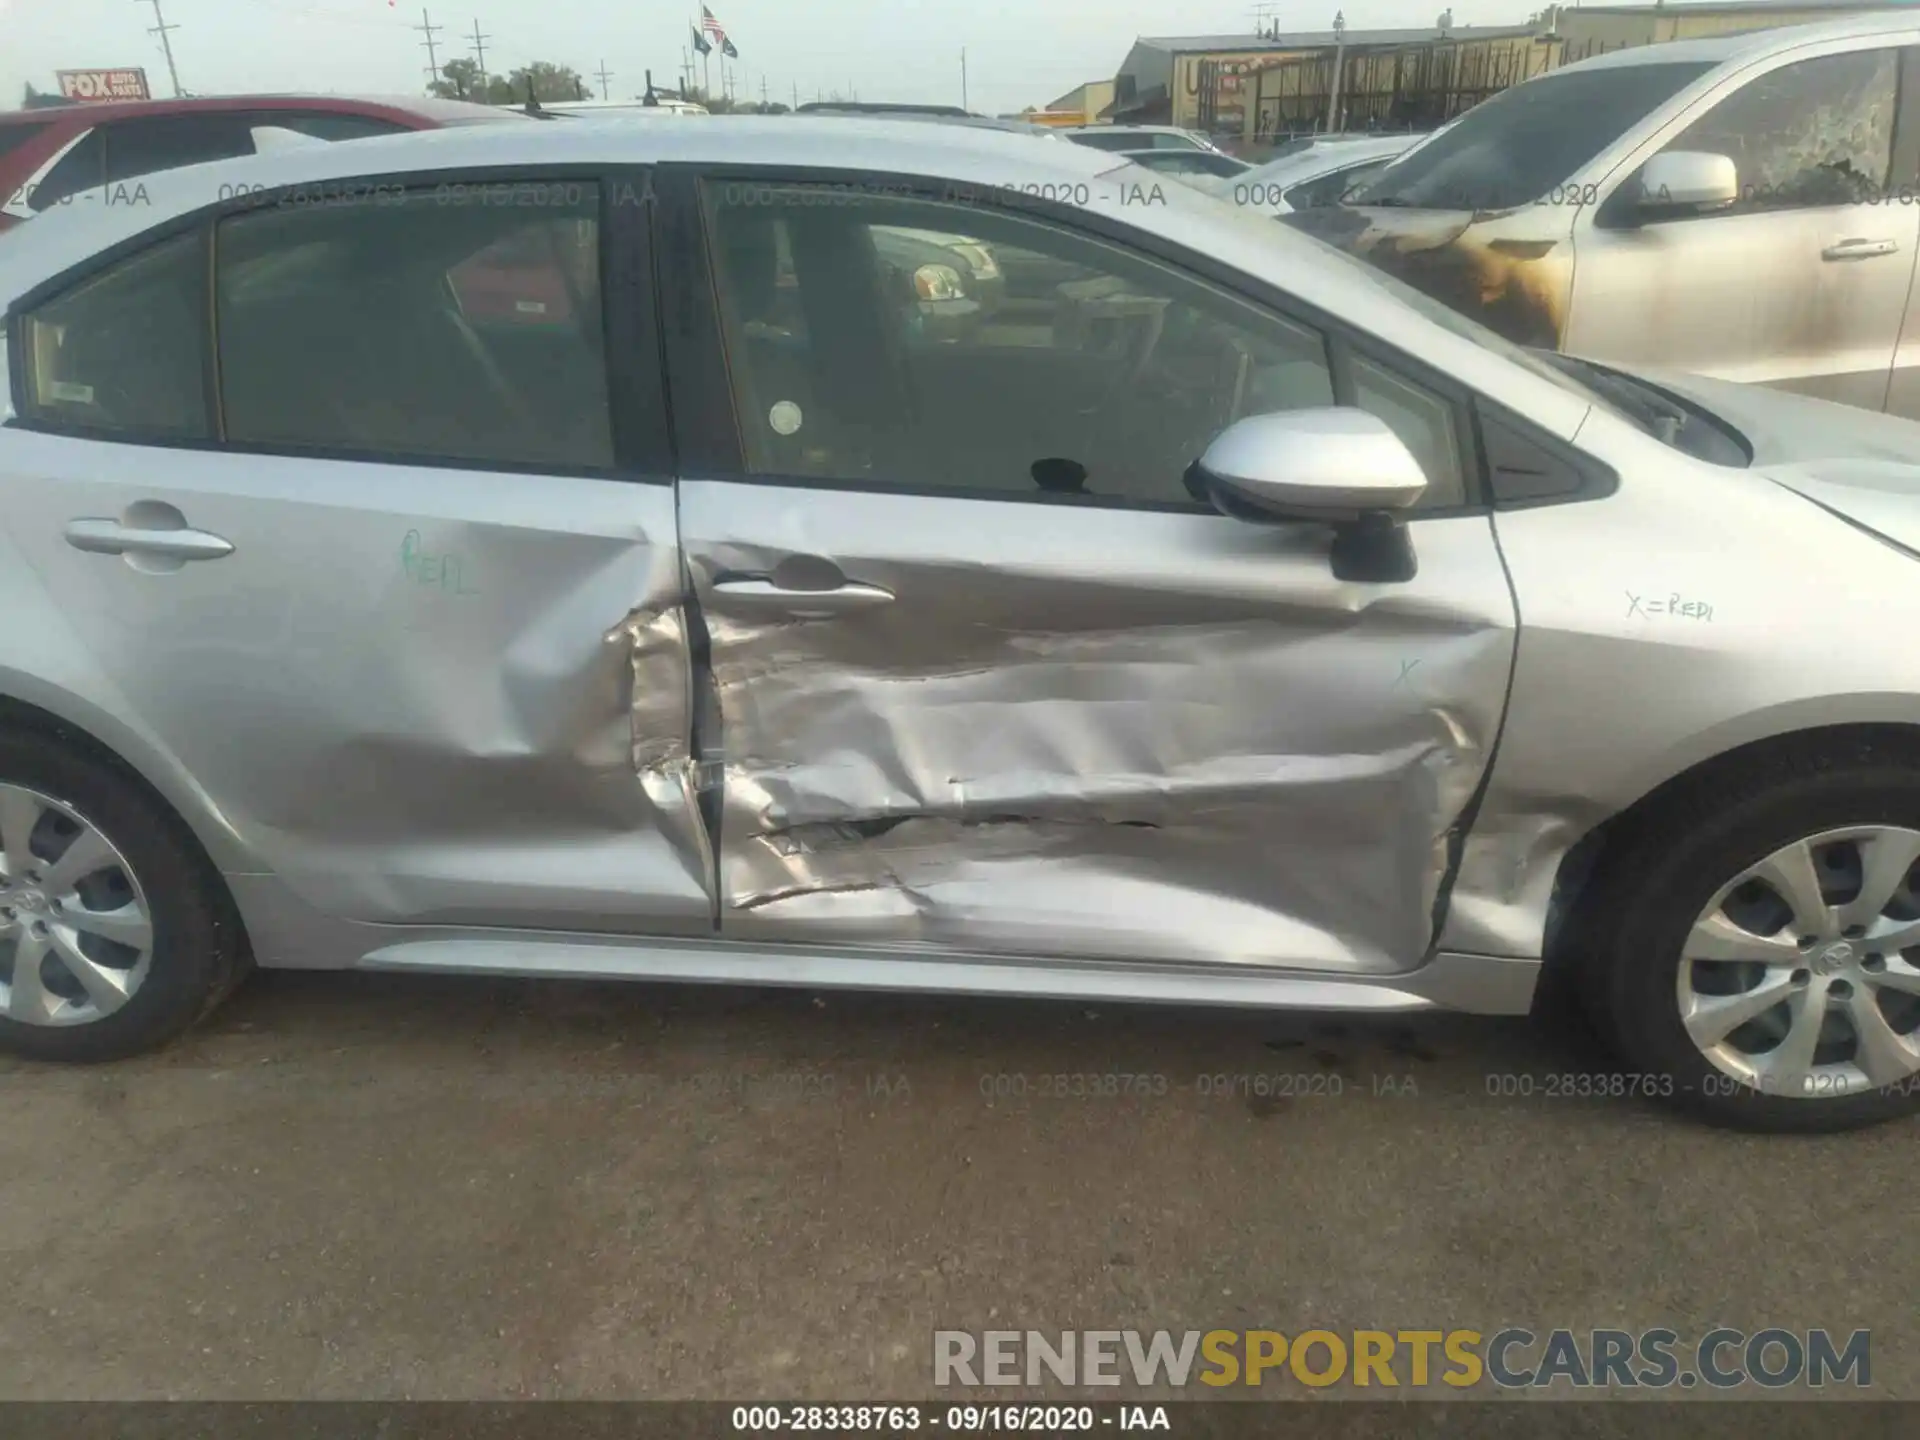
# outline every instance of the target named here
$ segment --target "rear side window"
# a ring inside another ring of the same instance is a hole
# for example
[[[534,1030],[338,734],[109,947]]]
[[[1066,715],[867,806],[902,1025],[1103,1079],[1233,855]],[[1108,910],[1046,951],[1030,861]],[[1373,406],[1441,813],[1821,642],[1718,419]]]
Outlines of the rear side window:
[[[216,292],[225,435],[232,442],[275,447],[538,468],[606,469],[613,461],[602,329],[598,252],[600,198],[594,184],[556,182],[498,188],[500,202],[450,203],[446,192],[399,192],[374,203],[267,210],[228,219],[218,227]]]
[[[96,127],[73,145],[31,191],[28,197],[29,207],[37,214],[82,192],[102,186],[106,183],[104,134]]]
[[[106,173],[108,183],[136,180],[144,176],[184,166],[254,154],[249,118],[241,115],[211,114],[160,117],[117,123],[103,127],[106,138]]]
[[[116,265],[33,311],[24,321],[24,346],[27,356],[25,418],[58,427],[154,439],[205,439],[212,433],[203,374],[206,349],[205,252],[201,237],[194,235],[163,243]]]

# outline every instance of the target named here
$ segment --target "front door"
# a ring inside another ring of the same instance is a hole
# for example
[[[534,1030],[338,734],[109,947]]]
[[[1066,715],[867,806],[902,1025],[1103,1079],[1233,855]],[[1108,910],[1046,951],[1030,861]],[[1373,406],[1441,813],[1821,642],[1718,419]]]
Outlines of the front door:
[[[1629,212],[1639,187],[1637,167],[1575,230],[1574,289],[1562,348],[1608,362],[1685,370],[1737,381],[1769,384],[1876,410],[1884,407],[1920,235],[1908,146],[1897,145],[1901,50],[1884,46],[1784,64],[1745,82],[1660,147],[1665,151],[1718,153],[1734,159],[1741,189],[1739,201],[1724,211],[1637,223]]]
[[[614,931],[711,933],[710,865],[688,757],[691,693],[663,403],[609,356],[646,356],[632,307],[646,302],[615,277],[618,304],[603,305],[600,231],[643,212],[604,204],[595,178],[537,178],[499,191],[344,187],[222,218],[211,298],[206,231],[163,241],[33,305],[23,324],[31,366],[26,422],[70,432],[9,434],[6,523],[29,540],[67,634],[48,638],[48,674],[95,666],[276,874],[322,911],[357,920]],[[218,394],[206,386],[210,318],[218,317]]]
[[[1454,830],[1486,767],[1512,660],[1515,614],[1486,515],[1466,512],[1467,438],[1456,399],[1373,354],[1060,222],[921,199],[716,180],[672,186],[669,295],[720,295],[722,345],[703,341],[692,306],[671,331],[676,412],[711,413],[697,397],[722,388],[736,405],[741,451],[709,447],[682,428],[681,537],[708,640],[717,716],[707,745],[725,766],[719,843],[722,935],[766,940],[921,947],[991,954],[1396,971],[1418,965],[1431,943]],[[1213,434],[1243,414],[1336,403],[1369,407],[1406,437],[1433,480],[1433,512],[1414,523],[1419,575],[1404,586],[1335,581],[1319,527],[1249,525],[1220,517],[1188,491],[1182,473]],[[874,242],[877,226],[950,238],[947,258]],[[969,289],[985,252],[1000,275],[1051,273],[1049,287]],[[704,234],[718,284],[697,273]]]

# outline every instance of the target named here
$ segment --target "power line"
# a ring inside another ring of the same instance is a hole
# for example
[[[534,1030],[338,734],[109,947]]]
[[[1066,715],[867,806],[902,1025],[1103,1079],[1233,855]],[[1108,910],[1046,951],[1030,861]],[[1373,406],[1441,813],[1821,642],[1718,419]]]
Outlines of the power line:
[[[485,42],[493,37],[481,34],[479,20],[475,18],[473,29],[473,44],[478,74],[478,82],[483,99],[488,87],[488,79],[485,61]]]
[[[434,35],[443,28],[432,23],[427,9],[423,7],[422,13],[423,21],[422,26],[414,27],[424,35],[424,44],[429,56],[429,77],[430,85],[439,82],[442,77],[438,66]]]
[[[158,35],[162,44],[175,97],[183,95],[170,43],[169,32],[180,27],[165,21],[161,8],[161,0],[136,0],[136,3],[151,3],[155,14],[156,24],[148,33]]]
[[[604,101],[610,98],[609,89],[609,84],[612,74],[608,70],[603,59],[596,75],[601,88],[601,97]]]

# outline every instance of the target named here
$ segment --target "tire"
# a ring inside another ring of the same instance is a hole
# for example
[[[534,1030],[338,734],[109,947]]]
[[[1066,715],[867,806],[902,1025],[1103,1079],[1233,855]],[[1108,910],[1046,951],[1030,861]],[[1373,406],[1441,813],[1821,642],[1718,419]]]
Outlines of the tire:
[[[1874,826],[1920,833],[1920,751],[1863,738],[1824,750],[1786,749],[1731,767],[1719,767],[1657,801],[1608,840],[1608,855],[1575,916],[1579,990],[1589,1017],[1643,1093],[1659,1097],[1716,1126],[1760,1132],[1836,1133],[1920,1112],[1920,1076],[1872,1089],[1865,1081],[1849,1092],[1773,1093],[1736,1080],[1697,1046],[1683,1021],[1679,987],[1693,925],[1736,877],[1796,842]],[[1891,996],[1899,1034],[1911,1035],[1906,1017],[1914,1013],[1904,993]],[[1809,853],[1840,858],[1852,841],[1842,840]],[[1848,892],[1822,881],[1821,895],[1829,905]],[[1782,928],[1777,943],[1793,946],[1797,937]],[[1833,965],[1824,942],[1813,958]],[[1822,991],[1820,1006],[1845,1006]],[[1774,1024],[1786,1024],[1789,1012],[1777,1009]],[[1847,1046],[1859,1044],[1849,1025]]]
[[[24,792],[49,800],[103,837],[125,864],[109,864],[90,884],[126,885],[143,902],[151,926],[142,979],[118,1008],[80,1024],[23,1023],[0,1006],[0,1048],[37,1061],[104,1063],[155,1049],[175,1039],[215,1010],[252,967],[242,928],[222,883],[184,824],[147,787],[119,766],[34,729],[0,729],[0,802]],[[12,940],[0,938],[0,978],[10,978],[19,957]],[[70,990],[79,984],[63,966],[49,973]],[[0,892],[0,907],[23,892]],[[73,822],[64,814],[51,823],[65,827]],[[24,921],[27,910],[9,911]]]

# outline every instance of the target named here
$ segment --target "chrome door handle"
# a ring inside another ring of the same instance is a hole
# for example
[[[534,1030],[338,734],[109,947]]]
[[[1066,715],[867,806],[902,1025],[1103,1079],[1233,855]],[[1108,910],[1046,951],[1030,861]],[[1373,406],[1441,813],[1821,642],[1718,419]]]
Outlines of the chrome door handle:
[[[64,533],[68,544],[85,552],[112,555],[138,554],[186,561],[219,559],[232,553],[235,547],[226,539],[210,533],[188,529],[157,529],[127,526],[118,521],[101,518],[81,518],[68,523]]]
[[[826,590],[794,589],[765,577],[725,579],[714,584],[714,594],[741,608],[784,613],[805,617],[836,615],[891,603],[894,594],[880,586],[850,581]]]
[[[1899,246],[1898,241],[1893,239],[1851,238],[1835,242],[1822,250],[1822,260],[1836,261],[1869,258],[1897,253]]]

